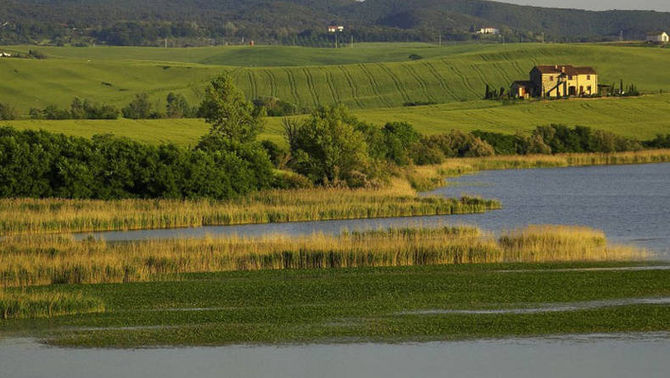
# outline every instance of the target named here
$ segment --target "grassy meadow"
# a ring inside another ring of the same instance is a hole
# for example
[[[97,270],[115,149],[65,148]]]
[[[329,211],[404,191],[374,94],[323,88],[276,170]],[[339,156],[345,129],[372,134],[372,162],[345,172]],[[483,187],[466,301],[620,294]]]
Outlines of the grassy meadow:
[[[651,139],[658,134],[670,134],[670,120],[666,115],[670,106],[670,94],[658,94],[632,98],[579,99],[555,101],[529,101],[506,105],[496,101],[471,101],[421,106],[358,110],[351,112],[360,119],[380,126],[388,122],[407,121],[423,134],[434,134],[448,132],[453,129],[468,131],[479,130],[510,134],[527,133],[542,125],[557,124],[588,126],[597,129],[609,131],[626,137],[643,140]],[[112,134],[151,144],[172,143],[185,146],[195,145],[201,136],[207,133],[209,126],[201,119],[177,119],[133,120],[124,118],[116,120],[28,120],[0,121],[0,125],[6,125],[21,129],[43,129],[75,136],[90,137],[96,134]],[[265,131],[258,137],[285,145],[281,117],[267,117],[265,121]]]
[[[137,92],[148,92],[159,107],[165,105],[165,97],[170,92],[182,93],[193,102],[199,101],[205,84],[214,76],[227,71],[249,98],[273,96],[309,109],[318,105],[341,104],[356,109],[400,106],[404,103],[423,101],[442,103],[476,100],[483,96],[485,84],[508,88],[512,81],[526,79],[531,68],[537,64],[560,64],[593,65],[600,74],[602,83],[612,83],[620,79],[634,83],[644,92],[670,91],[670,77],[665,69],[670,61],[670,50],[591,44],[509,44],[505,45],[459,44],[440,47],[421,44],[377,45],[337,49],[316,49],[292,47],[233,47],[190,49],[125,48],[92,47],[86,48],[42,48],[51,58],[42,60],[28,59],[4,59],[0,61],[0,101],[12,103],[24,115],[32,107],[43,107],[50,104],[67,106],[75,95],[119,106],[126,105]],[[420,55],[423,59],[409,60],[411,54]]]

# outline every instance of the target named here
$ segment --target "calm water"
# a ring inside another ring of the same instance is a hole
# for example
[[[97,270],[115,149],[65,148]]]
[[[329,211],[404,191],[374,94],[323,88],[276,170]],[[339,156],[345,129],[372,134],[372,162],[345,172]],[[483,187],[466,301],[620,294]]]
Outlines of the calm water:
[[[585,377],[594,378],[667,377],[670,370],[670,334],[652,334],[571,336],[556,338],[492,340],[411,344],[376,344],[202,347],[125,350],[90,349],[66,349],[44,346],[27,339],[0,340],[0,375],[4,377],[96,378],[141,377],[181,378],[186,377],[283,377],[300,378],[361,377],[372,378],[440,377],[477,378],[484,377],[537,378],[564,378]]]
[[[631,243],[654,250],[662,259],[670,259],[670,163],[660,164],[487,171],[450,180],[452,185],[440,188],[431,193],[453,197],[463,194],[473,194],[502,200],[504,209],[483,214],[361,220],[352,220],[233,226],[219,226],[178,229],[98,233],[94,235],[110,241],[156,238],[202,237],[206,235],[261,235],[277,233],[287,234],[338,233],[345,229],[351,230],[410,225],[468,224],[477,225],[487,230],[496,231],[533,224],[568,224],[589,226],[604,230],[610,239],[618,242]]]

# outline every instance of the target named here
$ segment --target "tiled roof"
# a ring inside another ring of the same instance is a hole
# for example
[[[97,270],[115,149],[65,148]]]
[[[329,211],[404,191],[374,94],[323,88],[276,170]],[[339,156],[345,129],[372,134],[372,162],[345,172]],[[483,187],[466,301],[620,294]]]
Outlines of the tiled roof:
[[[569,75],[580,75],[597,74],[595,70],[591,67],[586,66],[580,67],[575,67],[571,65],[542,65],[534,67],[543,74],[559,74],[564,72]]]

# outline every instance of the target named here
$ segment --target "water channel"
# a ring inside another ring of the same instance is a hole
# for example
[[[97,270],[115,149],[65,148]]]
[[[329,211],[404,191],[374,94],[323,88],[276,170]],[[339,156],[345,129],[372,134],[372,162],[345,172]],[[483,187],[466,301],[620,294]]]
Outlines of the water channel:
[[[174,229],[107,232],[95,233],[94,236],[110,241],[168,238],[198,237],[236,234],[252,236],[272,234],[307,234],[318,232],[335,234],[345,230],[373,229],[392,226],[462,224],[475,225],[492,232],[535,224],[563,224],[588,226],[603,230],[611,241],[628,244],[634,244],[651,250],[656,253],[659,259],[670,260],[670,163],[658,164],[581,167],[487,171],[451,179],[448,185],[427,194],[455,197],[466,194],[502,200],[503,209],[480,214],[402,218],[367,219],[229,226],[214,226]],[[80,239],[90,234],[81,234]]]

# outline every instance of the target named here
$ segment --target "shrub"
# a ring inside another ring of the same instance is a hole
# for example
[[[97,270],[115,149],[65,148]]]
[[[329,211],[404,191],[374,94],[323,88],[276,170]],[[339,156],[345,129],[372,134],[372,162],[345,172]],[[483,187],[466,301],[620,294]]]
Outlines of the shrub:
[[[15,108],[12,106],[8,104],[0,103],[0,120],[13,120],[17,118],[17,114]]]

